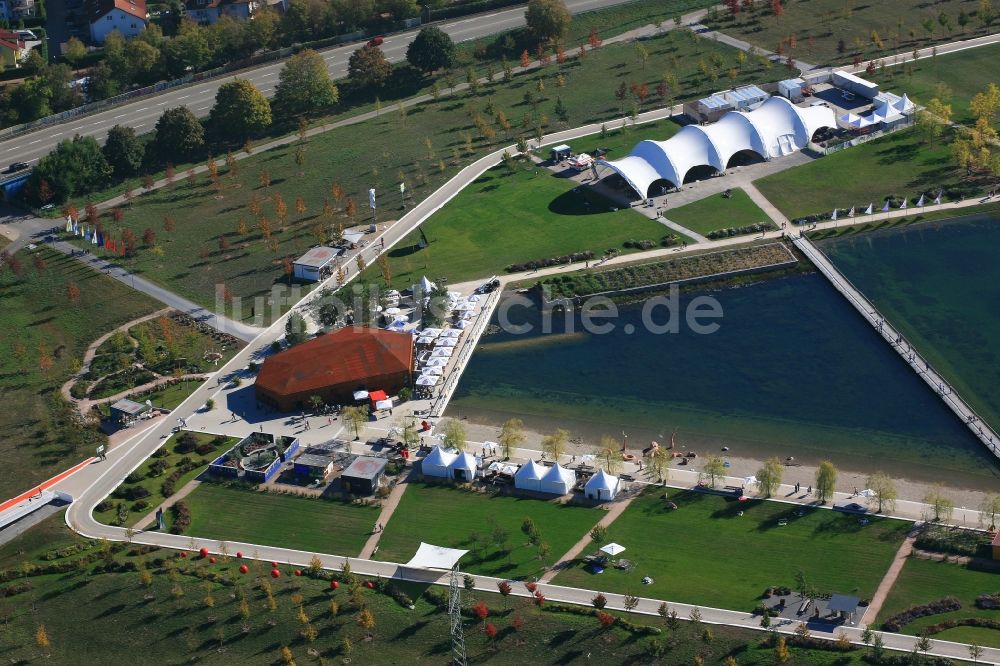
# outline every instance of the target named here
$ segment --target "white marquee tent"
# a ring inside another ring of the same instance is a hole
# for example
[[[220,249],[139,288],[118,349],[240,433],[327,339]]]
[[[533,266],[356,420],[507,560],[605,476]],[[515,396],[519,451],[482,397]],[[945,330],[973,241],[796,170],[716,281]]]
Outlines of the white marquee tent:
[[[750,150],[765,159],[783,156],[804,148],[818,129],[825,127],[836,128],[836,116],[828,106],[799,107],[782,97],[771,97],[754,110],[747,112],[730,111],[715,123],[707,126],[688,125],[666,141],[645,140],[639,143],[627,157],[612,161],[600,160],[596,164],[608,167],[620,174],[642,198],[649,196],[650,187],[655,181],[666,180],[676,186],[683,184],[685,176],[693,167],[708,166],[724,172],[732,156],[741,151]]]
[[[410,559],[405,566],[415,568],[444,569],[452,569],[461,557],[469,551],[465,550],[452,549],[421,542],[419,547],[413,558]]]
[[[541,466],[537,465],[534,460],[530,460],[520,468],[514,475],[515,488],[536,491],[540,491],[540,481],[544,475],[545,471]]]
[[[571,470],[564,468],[558,464],[551,466],[540,481],[540,490],[544,492],[563,495],[570,493],[576,481],[576,474]]]
[[[461,452],[448,466],[448,476],[458,481],[470,482],[475,479],[477,467],[477,462],[475,457],[471,454],[467,452]]]
[[[617,477],[609,475],[602,470],[600,470],[589,479],[585,485],[584,491],[587,498],[600,501],[614,499],[619,489],[620,481]]]
[[[435,446],[432,450],[421,462],[421,472],[426,476],[449,478],[451,475],[449,471],[449,467],[457,458],[456,454],[444,450],[439,446]]]

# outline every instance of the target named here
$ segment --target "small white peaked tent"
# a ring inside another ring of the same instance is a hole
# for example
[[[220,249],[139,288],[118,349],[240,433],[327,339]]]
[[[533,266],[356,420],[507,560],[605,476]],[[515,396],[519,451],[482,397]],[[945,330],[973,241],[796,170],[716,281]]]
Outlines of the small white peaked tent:
[[[448,476],[458,481],[470,482],[475,479],[477,467],[477,462],[475,458],[471,453],[463,452],[456,456],[448,466]]]
[[[550,467],[540,481],[540,490],[543,492],[564,495],[570,493],[576,481],[576,474],[571,470],[566,469],[557,464]]]
[[[413,285],[412,289],[415,293],[422,292],[422,295],[426,296],[436,289],[436,285],[425,276],[423,276],[418,284]]]
[[[435,446],[432,450],[421,462],[421,471],[424,476],[429,476],[447,478],[451,476],[449,472],[449,466],[458,458],[456,454],[445,451],[440,446]]]
[[[540,482],[546,471],[534,462],[534,460],[530,460],[520,468],[514,475],[515,488],[527,490],[540,491]]]
[[[601,501],[614,499],[619,489],[620,480],[616,477],[605,473],[604,470],[600,470],[589,479],[585,486],[585,496],[589,499]]]

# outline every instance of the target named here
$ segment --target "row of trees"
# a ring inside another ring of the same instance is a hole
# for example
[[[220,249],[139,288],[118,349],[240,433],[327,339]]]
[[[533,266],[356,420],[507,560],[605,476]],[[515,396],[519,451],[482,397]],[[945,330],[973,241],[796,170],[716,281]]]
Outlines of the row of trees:
[[[100,147],[94,138],[77,136],[63,141],[35,167],[27,189],[28,196],[36,203],[60,202],[105,188],[114,181],[122,181],[167,165],[170,172],[172,162],[193,160],[214,150],[224,151],[233,145],[242,145],[252,137],[259,136],[276,120],[288,123],[327,110],[338,101],[338,90],[330,79],[322,57],[314,51],[306,50],[290,58],[280,73],[272,103],[247,79],[235,79],[220,86],[207,121],[203,123],[185,106],[165,110],[157,122],[152,137],[146,140],[137,136],[134,129],[117,125],[110,129],[104,147]]]

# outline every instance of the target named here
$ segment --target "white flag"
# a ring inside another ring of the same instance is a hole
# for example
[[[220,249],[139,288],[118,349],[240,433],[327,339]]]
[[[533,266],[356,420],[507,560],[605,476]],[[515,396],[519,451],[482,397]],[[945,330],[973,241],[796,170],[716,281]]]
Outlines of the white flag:
[[[939,205],[941,204],[941,200],[942,192],[939,192],[936,197],[935,196],[934,203],[935,205]]]
[[[865,215],[869,215],[873,214],[873,203],[870,203],[869,205],[864,212]]]
[[[371,209],[376,209],[375,189],[370,187],[369,192],[369,205]]]
[[[904,198],[899,208],[901,210],[906,210],[907,208],[907,200],[908,199]]]
[[[890,208],[890,205],[889,200],[886,200],[881,210],[883,212],[888,212]]]
[[[925,198],[924,194],[921,194],[916,205],[918,207],[922,207],[924,206]]]
[[[67,233],[71,233],[73,231],[73,227],[72,220],[71,216],[67,216],[66,221],[66,225],[65,230]]]
[[[405,192],[405,184],[404,182],[400,182],[399,186],[399,190],[401,194],[404,194]]]
[[[96,231],[96,229],[91,236],[91,241],[93,245],[98,245],[98,235]]]
[[[855,216],[855,208],[852,206],[848,212],[848,217],[851,218]]]
[[[838,217],[838,209],[835,208],[833,211],[830,219],[834,221],[836,221]]]

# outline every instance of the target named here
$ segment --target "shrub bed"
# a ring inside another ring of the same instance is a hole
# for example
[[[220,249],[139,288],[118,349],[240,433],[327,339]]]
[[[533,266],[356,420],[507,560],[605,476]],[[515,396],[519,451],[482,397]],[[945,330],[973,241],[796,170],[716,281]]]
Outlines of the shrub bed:
[[[535,270],[542,268],[566,264],[593,259],[595,255],[592,251],[586,251],[560,256],[534,260],[522,263],[518,263],[509,265],[504,269],[508,272],[513,273]]]
[[[984,594],[977,597],[975,604],[978,608],[990,610],[996,610],[1000,609],[1000,592],[996,593],[990,594]]]
[[[960,626],[968,626],[1000,630],[1000,621],[987,618],[966,618],[962,619],[953,619],[947,620],[928,626],[925,631],[929,634],[933,634]]]
[[[920,549],[931,551],[972,557],[985,555],[991,541],[987,533],[978,531],[937,525],[926,527],[915,540],[915,546]]]
[[[182,499],[171,506],[171,513],[173,517],[172,524],[170,530],[171,534],[181,534],[190,526],[191,520],[191,513],[190,509]]]
[[[962,606],[960,601],[954,597],[946,597],[930,603],[912,607],[887,619],[883,624],[883,629],[890,632],[897,633],[906,625],[921,617],[960,610]]]
[[[654,636],[659,635],[663,632],[659,628],[647,625],[637,624],[633,622],[628,618],[617,616],[615,622],[616,626],[621,628],[636,636]],[[544,611],[559,613],[570,613],[583,616],[597,617],[603,611],[599,609],[564,604],[553,603],[546,604],[542,607]]]
[[[740,227],[726,228],[712,231],[707,234],[708,239],[717,239],[749,234],[758,233],[778,229],[772,222],[763,222]]]

